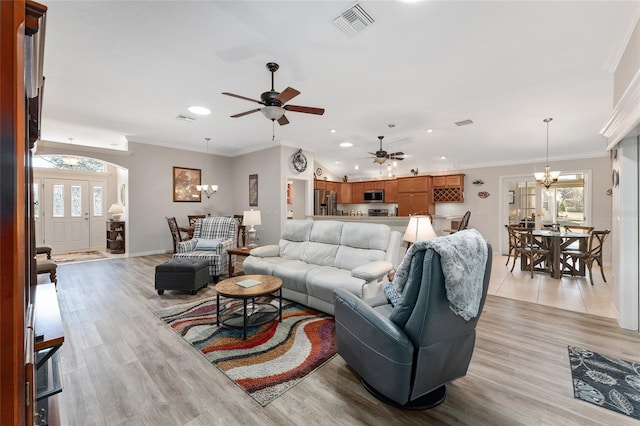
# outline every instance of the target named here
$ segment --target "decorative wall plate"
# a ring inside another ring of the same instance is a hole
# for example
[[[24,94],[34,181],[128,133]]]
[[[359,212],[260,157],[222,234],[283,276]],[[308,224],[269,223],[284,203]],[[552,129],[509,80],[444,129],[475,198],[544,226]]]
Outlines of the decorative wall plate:
[[[299,149],[292,157],[292,164],[295,170],[299,172],[303,172],[306,170],[307,166],[307,159],[305,155],[303,154],[301,149]]]
[[[322,170],[320,167],[318,167],[315,172],[317,176],[321,176],[323,171]]]
[[[485,191],[481,191],[480,193],[479,191],[477,195],[482,199],[484,199],[490,196],[490,193]]]

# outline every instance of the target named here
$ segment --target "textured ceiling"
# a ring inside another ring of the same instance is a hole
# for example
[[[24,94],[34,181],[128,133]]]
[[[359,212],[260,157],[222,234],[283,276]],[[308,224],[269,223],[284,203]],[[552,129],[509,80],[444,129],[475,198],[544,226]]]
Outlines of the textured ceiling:
[[[413,167],[425,172],[545,160],[546,129],[543,118],[554,117],[550,127],[550,159],[561,159],[605,155],[606,140],[599,134],[613,107],[613,70],[640,10],[638,1],[532,1],[427,1],[415,3],[392,1],[366,1],[359,3],[376,22],[349,38],[330,21],[355,3],[340,1],[42,1],[48,6],[45,54],[45,88],[42,130],[43,140],[119,149],[126,149],[127,140],[205,152],[205,137],[211,137],[210,152],[230,157],[280,144],[315,152],[315,159],[339,175],[374,178],[387,169],[371,162],[366,153],[378,150],[377,135],[384,135],[384,149],[408,154],[393,173],[406,176]],[[288,112],[289,125],[275,125],[275,138],[272,142],[272,123],[259,112],[236,119],[228,116],[258,107],[255,103],[221,95],[225,91],[256,99],[272,85],[265,63],[273,61],[281,65],[275,76],[276,92],[291,86],[302,93],[289,103],[327,109],[323,116]],[[190,123],[177,119],[191,105],[207,106],[213,112]],[[475,124],[459,127],[453,123],[470,118]],[[339,142],[353,142],[352,148],[339,148]]]

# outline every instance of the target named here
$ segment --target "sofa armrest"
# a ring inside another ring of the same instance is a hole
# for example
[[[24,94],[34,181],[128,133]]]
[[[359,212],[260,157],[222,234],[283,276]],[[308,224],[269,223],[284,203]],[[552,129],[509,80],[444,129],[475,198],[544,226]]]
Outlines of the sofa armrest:
[[[185,253],[189,252],[194,251],[195,247],[197,243],[197,238],[196,238],[185,241],[179,242],[178,243],[176,249],[177,249],[177,253]]]
[[[368,282],[377,280],[381,278],[394,268],[393,267],[392,263],[387,261],[374,261],[357,267],[351,271],[351,276],[358,278],[363,279]]]
[[[275,257],[279,256],[280,247],[277,245],[265,245],[267,246],[257,247],[250,251],[250,255],[258,257]]]

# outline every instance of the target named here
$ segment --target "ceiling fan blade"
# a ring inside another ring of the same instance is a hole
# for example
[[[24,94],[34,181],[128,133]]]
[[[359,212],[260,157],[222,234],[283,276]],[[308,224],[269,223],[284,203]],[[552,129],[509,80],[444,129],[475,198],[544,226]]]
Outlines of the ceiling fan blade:
[[[402,156],[406,154],[403,152],[393,152],[395,153],[390,153],[387,155],[394,156]]]
[[[306,113],[310,114],[323,115],[325,111],[324,108],[318,108],[303,106],[290,105],[286,105],[282,107],[289,111],[297,112]]]
[[[285,115],[283,114],[277,121],[281,126],[284,125],[289,124],[289,122]]]
[[[299,95],[301,93],[298,91],[290,87],[287,87],[284,91],[279,94],[275,99],[281,102],[281,104],[284,104],[293,98]]]
[[[252,110],[251,110],[236,114],[231,116],[233,118],[237,118],[253,113],[260,111],[260,108]]]
[[[237,98],[242,99],[253,102],[261,104],[265,105],[264,104],[262,101],[260,101],[250,98],[235,94],[227,92],[222,92],[223,95],[225,95]]]

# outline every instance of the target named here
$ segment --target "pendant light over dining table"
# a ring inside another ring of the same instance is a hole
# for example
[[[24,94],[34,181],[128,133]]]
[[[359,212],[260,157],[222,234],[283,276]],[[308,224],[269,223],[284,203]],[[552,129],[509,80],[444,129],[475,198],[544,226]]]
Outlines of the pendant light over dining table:
[[[535,172],[534,175],[537,182],[542,185],[547,189],[554,183],[557,181],[561,173],[560,171],[551,171],[549,164],[549,124],[554,118],[547,118],[542,120],[547,124],[546,154],[546,164],[544,172]]]
[[[205,182],[207,183],[200,185],[196,185],[197,191],[201,191],[209,199],[213,194],[217,192],[218,188],[218,185],[213,185],[210,181],[209,174],[207,171],[207,176]],[[209,144],[210,138],[205,138],[206,141],[207,163],[211,160],[208,158],[209,150]],[[207,166],[207,170],[209,170],[209,166]]]

